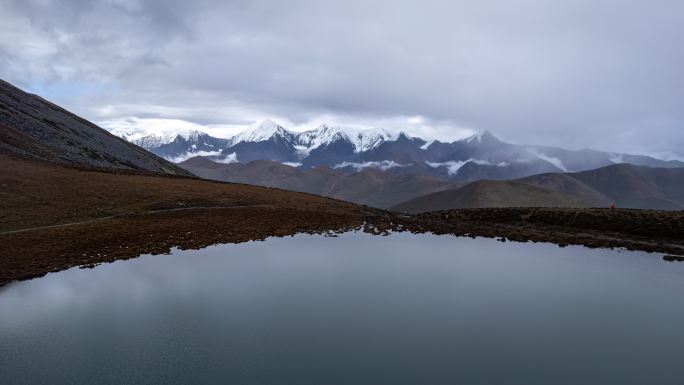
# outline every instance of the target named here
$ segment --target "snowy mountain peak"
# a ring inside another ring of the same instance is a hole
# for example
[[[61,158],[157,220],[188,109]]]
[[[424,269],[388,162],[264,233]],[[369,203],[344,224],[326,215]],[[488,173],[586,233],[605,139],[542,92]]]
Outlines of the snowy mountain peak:
[[[200,139],[208,136],[208,134],[198,130],[185,130],[181,131],[173,131],[163,134],[150,134],[131,141],[137,145],[147,149],[154,148],[171,143],[179,139],[188,142],[198,142]]]
[[[235,144],[242,142],[257,142],[266,141],[275,136],[279,136],[287,138],[291,138],[295,135],[271,120],[265,120],[232,137],[232,143]]]
[[[331,126],[326,124],[322,124],[314,130],[308,131],[318,137],[323,138],[328,138],[340,134],[345,134],[342,136],[347,136],[343,129],[339,127],[335,126]]]
[[[185,141],[189,141],[193,142],[199,140],[200,138],[208,136],[208,134],[204,132],[197,130],[186,130],[184,131],[178,132],[175,138],[179,138],[179,137],[185,140]]]
[[[372,128],[373,129],[355,130],[353,134],[349,135],[356,149],[356,152],[363,152],[371,150],[377,147],[384,142],[396,140],[399,136],[393,135],[384,129]]]
[[[280,129],[282,129],[282,126],[278,125],[278,124],[271,120],[264,120],[260,122],[253,126],[254,130],[264,132],[274,132]]]
[[[296,134],[296,144],[295,146],[300,157],[305,158],[313,150],[322,146],[328,145],[339,140],[351,142],[348,136],[341,129],[324,124],[323,124],[315,129],[306,131]]]
[[[349,136],[340,128],[322,124],[316,129],[303,132],[298,135],[300,143],[305,146],[315,148],[324,144],[328,144],[337,140],[350,140]]]
[[[148,149],[156,148],[168,143],[169,143],[173,140],[167,136],[150,134],[134,140],[131,140],[133,143],[141,147]]]
[[[480,144],[484,142],[499,142],[498,138],[497,138],[487,130],[482,130],[484,131],[479,131],[469,137],[462,140],[467,143],[476,143]]]
[[[323,124],[315,129],[303,132],[297,135],[299,145],[308,151],[341,140],[351,143],[354,147],[356,153],[367,151],[376,147],[385,141],[392,140],[393,136],[385,130],[377,129],[358,129],[346,127],[345,128]]]
[[[403,131],[400,131],[397,136],[397,140],[400,139],[402,139],[409,140],[409,141],[413,139],[414,138]]]

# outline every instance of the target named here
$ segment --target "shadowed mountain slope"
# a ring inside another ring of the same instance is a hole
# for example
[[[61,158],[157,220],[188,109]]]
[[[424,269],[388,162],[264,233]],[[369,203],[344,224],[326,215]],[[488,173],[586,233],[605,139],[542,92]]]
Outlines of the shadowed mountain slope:
[[[612,199],[572,176],[574,174],[547,173],[527,177],[517,180],[517,181],[533,185],[553,191],[565,194],[579,199],[595,207],[609,207],[613,201]]]
[[[583,172],[567,174],[578,180],[607,197],[619,207],[673,210],[684,210],[684,168],[656,168],[626,164],[620,164]]]
[[[92,167],[137,170],[183,175],[191,175],[186,170],[112,134],[90,122],[69,112],[62,108],[38,96],[23,91],[0,79],[0,151],[9,154],[58,163]]]

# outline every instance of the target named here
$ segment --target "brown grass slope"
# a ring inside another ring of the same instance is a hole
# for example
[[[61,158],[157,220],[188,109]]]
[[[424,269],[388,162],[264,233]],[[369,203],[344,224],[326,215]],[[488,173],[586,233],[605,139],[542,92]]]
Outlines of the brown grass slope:
[[[238,163],[221,164],[202,157],[195,157],[178,164],[197,175],[208,179],[272,187],[321,195],[379,208],[386,208],[396,204],[425,194],[457,187],[459,184],[445,181],[429,176],[417,174],[397,174],[370,169],[351,174],[325,167],[305,168],[297,168],[266,160],[255,161],[245,164]]]
[[[157,209],[220,206],[270,205],[276,207],[293,207],[316,210],[323,212],[351,210],[357,212],[361,207],[354,204],[308,194],[255,186],[149,173],[120,172],[62,166],[39,161],[31,161],[0,155],[0,204],[0,232],[30,227],[59,224],[121,214],[133,214]]]
[[[237,242],[305,232],[353,228],[365,222],[364,217],[376,211],[354,204],[307,194],[268,188],[157,174],[86,169],[0,155],[0,245],[0,286],[13,279],[22,279],[78,265],[105,262],[152,252],[168,252],[171,246],[200,247],[221,242]]]
[[[484,180],[470,183],[458,189],[443,191],[416,198],[390,208],[395,211],[410,213],[419,213],[433,211],[453,209],[499,207],[588,207],[592,204],[572,196],[518,181],[492,181]]]
[[[187,171],[139,147],[113,135],[92,123],[38,96],[27,93],[0,79],[0,152],[58,163],[92,167],[138,170],[183,175],[190,175]]]

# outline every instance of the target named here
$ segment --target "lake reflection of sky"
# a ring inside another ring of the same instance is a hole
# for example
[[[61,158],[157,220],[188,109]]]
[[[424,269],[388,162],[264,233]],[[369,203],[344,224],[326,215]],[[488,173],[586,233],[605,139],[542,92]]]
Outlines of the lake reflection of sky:
[[[218,383],[281,384],[482,383],[628,383],[679,384],[684,375],[679,356],[684,340],[684,264],[663,262],[658,255],[538,244],[502,243],[493,240],[405,234],[377,237],[351,232],[338,238],[305,235],[236,245],[221,245],[199,250],[175,251],[171,256],[148,256],[83,270],[75,269],[0,288],[0,372],[4,383]]]

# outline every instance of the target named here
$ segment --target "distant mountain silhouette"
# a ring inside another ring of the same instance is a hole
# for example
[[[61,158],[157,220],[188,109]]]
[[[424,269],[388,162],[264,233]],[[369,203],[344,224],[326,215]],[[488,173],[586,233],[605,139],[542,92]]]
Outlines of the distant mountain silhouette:
[[[569,175],[604,195],[618,206],[623,207],[674,210],[684,210],[684,168],[658,168],[620,164],[594,170],[571,174]]]
[[[604,207],[614,204],[618,207],[629,208],[671,210],[684,210],[684,168],[657,168],[620,164],[578,173],[550,173],[531,176],[513,181],[486,181],[474,182],[458,189],[439,192],[416,198],[391,207],[395,210],[410,212],[421,212],[456,208],[477,207],[502,207],[527,206],[550,207]],[[534,186],[534,190],[525,186]]]
[[[361,130],[323,125],[316,129],[304,132],[293,132],[271,121],[264,121],[231,138],[216,138],[201,132],[179,132],[175,135],[134,137],[123,135],[137,144],[167,159],[179,162],[200,155],[220,162],[235,161],[246,163],[256,160],[269,160],[305,168],[324,166],[350,172],[373,168],[396,173],[418,173],[453,181],[471,181],[485,179],[505,180],[552,172],[579,172],[621,163],[659,167],[684,167],[684,163],[677,161],[665,161],[645,156],[586,150],[572,151],[554,147],[520,145],[503,142],[487,131],[480,132],[467,138],[451,142],[429,141],[403,133],[393,134],[381,129]]]
[[[516,181],[500,181],[484,180],[470,183],[460,188],[428,194],[391,207],[392,210],[409,213],[416,213],[451,209],[497,207],[588,207],[593,205],[576,197],[529,184]]]

